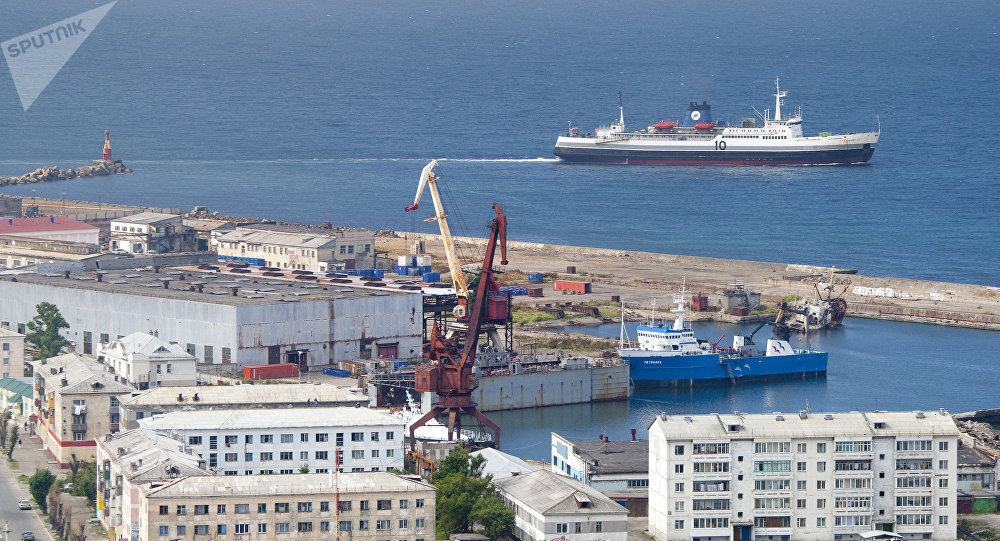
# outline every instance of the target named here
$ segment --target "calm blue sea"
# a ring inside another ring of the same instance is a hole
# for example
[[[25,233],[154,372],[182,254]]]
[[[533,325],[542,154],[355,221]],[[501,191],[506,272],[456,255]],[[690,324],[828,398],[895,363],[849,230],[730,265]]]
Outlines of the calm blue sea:
[[[27,112],[22,110],[11,77],[0,73],[0,175],[20,174],[43,165],[77,166],[101,155],[103,129],[111,129],[113,153],[136,171],[133,175],[4,188],[4,193],[187,208],[201,204],[224,213],[372,228],[435,231],[424,210],[407,214],[422,165],[436,157],[453,229],[457,234],[482,235],[495,200],[507,211],[512,239],[718,257],[852,267],[869,274],[1000,285],[1000,189],[997,172],[1000,6],[994,2],[845,2],[631,1],[382,2],[122,1],[115,6]],[[644,426],[651,411],[801,410],[806,398],[818,409],[883,408],[986,406],[996,380],[996,334],[861,321],[842,330],[848,343],[831,342],[831,375],[819,382],[648,396],[624,403],[502,414],[507,431],[549,440],[531,426],[576,427],[589,432]],[[644,167],[567,165],[552,159],[552,145],[568,122],[587,130],[615,118],[620,91],[631,130],[682,116],[689,102],[708,100],[717,120],[736,122],[772,105],[775,76],[789,94],[784,107],[803,106],[806,133],[872,130],[880,122],[883,136],[869,165],[840,167]],[[101,5],[99,1],[58,1],[6,4],[0,17],[0,42]],[[939,337],[904,354],[911,339]],[[954,380],[954,392],[935,385],[945,373]],[[953,352],[968,346],[963,362]]]

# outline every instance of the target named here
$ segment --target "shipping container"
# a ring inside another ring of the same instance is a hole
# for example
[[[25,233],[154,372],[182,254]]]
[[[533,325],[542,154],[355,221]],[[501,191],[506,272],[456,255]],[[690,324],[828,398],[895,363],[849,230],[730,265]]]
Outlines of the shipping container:
[[[577,293],[591,293],[591,282],[581,282],[561,280],[557,280],[553,282],[554,290],[565,290]]]
[[[528,296],[531,297],[543,297],[543,288],[539,287],[537,288],[528,288]]]
[[[973,502],[973,513],[979,514],[982,513],[995,513],[997,510],[997,501],[995,497],[987,497],[976,497]]]
[[[708,296],[696,295],[692,296],[691,303],[692,309],[699,312],[709,310],[708,300]]]
[[[528,276],[528,280],[533,283],[540,283],[543,281],[544,277],[542,273],[529,273]]]
[[[576,268],[575,266],[567,266],[567,268],[566,273],[571,274],[575,274],[577,273]]]
[[[962,514],[971,514],[973,511],[973,498],[969,497],[961,497],[957,499],[957,513]]]
[[[746,306],[736,306],[731,308],[731,314],[742,317],[749,315],[749,308]]]
[[[410,255],[403,256],[398,256],[397,260],[399,266],[404,267],[411,267],[417,265],[416,260],[416,256]]]
[[[346,370],[330,368],[325,368],[322,373],[336,377],[351,377],[351,372]]]
[[[243,377],[247,379],[268,379],[290,377],[297,377],[299,374],[299,368],[298,364],[292,363],[283,363],[279,364],[257,365],[243,367]]]
[[[415,266],[428,266],[428,267],[432,265],[432,257],[424,255],[425,256],[416,256],[415,261]]]
[[[422,281],[427,283],[438,282],[440,281],[441,277],[439,272],[429,272],[427,273],[423,273],[422,277]]]

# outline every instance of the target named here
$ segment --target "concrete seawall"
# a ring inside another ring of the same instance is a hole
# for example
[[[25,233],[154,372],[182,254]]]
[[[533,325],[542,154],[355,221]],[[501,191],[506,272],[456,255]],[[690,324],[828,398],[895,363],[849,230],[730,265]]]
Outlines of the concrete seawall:
[[[495,411],[611,400],[623,400],[628,398],[629,369],[626,364],[574,369],[561,369],[533,372],[528,376],[511,374],[477,377],[478,388],[473,392],[473,399],[478,404],[481,411]]]

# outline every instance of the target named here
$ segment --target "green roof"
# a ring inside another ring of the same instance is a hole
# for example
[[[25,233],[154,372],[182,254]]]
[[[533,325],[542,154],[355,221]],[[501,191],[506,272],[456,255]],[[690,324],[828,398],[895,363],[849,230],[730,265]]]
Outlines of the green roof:
[[[25,382],[20,379],[11,377],[0,378],[0,388],[8,391],[13,395],[33,396],[33,385]]]

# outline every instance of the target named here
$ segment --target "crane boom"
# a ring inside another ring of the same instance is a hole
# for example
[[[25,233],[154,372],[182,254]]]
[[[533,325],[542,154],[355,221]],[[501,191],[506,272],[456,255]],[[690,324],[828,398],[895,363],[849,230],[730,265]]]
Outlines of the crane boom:
[[[435,216],[424,220],[438,222],[452,279],[458,297],[468,297],[468,281],[462,272],[461,267],[457,259],[456,250],[447,220],[447,217],[436,184],[438,177],[432,171],[438,164],[437,160],[432,160],[422,170],[417,190],[413,204],[409,206],[404,210],[409,211],[418,209],[420,200],[425,188],[429,186],[435,210]]]

